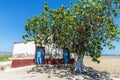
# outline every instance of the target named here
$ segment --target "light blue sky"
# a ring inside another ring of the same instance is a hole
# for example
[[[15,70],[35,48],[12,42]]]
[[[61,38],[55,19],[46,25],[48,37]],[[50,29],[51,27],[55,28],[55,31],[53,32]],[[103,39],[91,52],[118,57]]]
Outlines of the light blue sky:
[[[49,7],[51,8],[55,8],[59,7],[63,4],[67,5],[68,7],[69,5],[69,1],[71,0],[0,0],[0,52],[12,52],[13,50],[13,46],[14,42],[21,42],[23,41],[22,36],[24,33],[25,35],[24,25],[27,23],[26,18],[31,18],[35,15],[39,15],[44,6],[44,2],[48,2],[49,3]],[[103,53],[119,53],[120,55],[120,43],[116,42],[112,43],[117,46],[115,50],[108,50],[106,47],[103,51]],[[116,23],[120,23],[120,18],[119,16],[116,20]]]

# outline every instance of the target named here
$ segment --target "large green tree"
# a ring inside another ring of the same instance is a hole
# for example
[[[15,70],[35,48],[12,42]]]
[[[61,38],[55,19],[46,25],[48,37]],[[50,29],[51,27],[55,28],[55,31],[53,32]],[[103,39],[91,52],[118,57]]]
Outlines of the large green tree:
[[[71,53],[75,53],[77,56],[75,63],[75,71],[80,73],[85,71],[85,67],[83,64],[83,59],[85,54],[89,54],[93,61],[99,62],[98,58],[101,56],[101,52],[104,46],[108,46],[111,49],[115,48],[111,43],[112,41],[119,40],[120,26],[119,28],[118,24],[114,24],[114,21],[117,16],[120,5],[120,1],[118,0],[78,0],[74,3],[70,2],[71,6],[72,7],[67,7],[63,5],[60,8],[56,9],[51,9],[49,8],[47,3],[45,3],[44,8],[44,9],[39,16],[35,16],[31,19],[26,19],[29,21],[28,22],[25,27],[26,32],[28,32],[22,37],[26,40],[24,41],[34,41],[36,45],[36,46],[49,45],[53,45],[58,48],[68,48],[70,52]]]

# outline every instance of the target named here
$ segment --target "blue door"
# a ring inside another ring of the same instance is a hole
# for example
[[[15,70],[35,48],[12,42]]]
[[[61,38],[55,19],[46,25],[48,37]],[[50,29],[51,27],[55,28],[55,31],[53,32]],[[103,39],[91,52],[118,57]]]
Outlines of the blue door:
[[[37,48],[36,53],[36,64],[43,64],[43,57],[44,49],[42,48]]]
[[[64,51],[63,56],[63,58],[65,63],[68,63],[69,59],[69,56],[68,49],[64,49],[63,53]]]

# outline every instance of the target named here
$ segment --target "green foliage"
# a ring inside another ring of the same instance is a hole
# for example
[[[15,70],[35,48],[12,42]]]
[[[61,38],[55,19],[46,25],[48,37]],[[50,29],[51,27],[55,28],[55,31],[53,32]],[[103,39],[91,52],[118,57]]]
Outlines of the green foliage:
[[[120,7],[120,1],[118,0],[79,0],[75,3],[71,3],[71,7],[69,8],[63,5],[60,8],[56,9],[49,9],[48,5],[49,4],[45,3],[44,9],[39,16],[35,16],[31,19],[26,19],[28,20],[28,24],[26,24],[25,29],[27,33],[28,34],[23,35],[23,37],[25,40],[26,41],[33,41],[35,42],[37,46],[41,46],[45,44],[46,45],[50,44],[54,44],[55,47],[62,48],[67,48],[71,51],[69,52],[76,53],[79,58],[81,54],[89,53],[92,58],[93,61],[97,61],[98,63],[100,62],[96,59],[99,58],[101,55],[102,48],[103,46],[107,46],[111,49],[112,49],[116,48],[111,44],[112,41],[119,40],[119,38],[118,34],[120,34],[120,26],[119,28],[118,24],[114,24],[114,21],[117,15],[119,7]]]

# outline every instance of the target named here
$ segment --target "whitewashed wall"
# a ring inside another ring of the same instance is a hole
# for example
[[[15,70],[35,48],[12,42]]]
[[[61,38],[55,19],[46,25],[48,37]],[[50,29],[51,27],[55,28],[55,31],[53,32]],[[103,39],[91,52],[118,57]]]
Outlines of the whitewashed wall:
[[[34,42],[27,42],[29,43],[24,44],[26,43],[15,43],[14,46],[13,50],[13,54],[25,53],[26,54],[35,54],[35,46]]]
[[[13,47],[13,58],[34,58],[35,56],[35,46],[34,42],[30,42],[26,43],[27,44],[20,42],[22,43],[15,43]]]
[[[45,53],[48,54],[52,54],[53,56],[56,55],[56,58],[60,58],[58,59],[63,58],[63,49],[57,48],[56,48],[52,45],[46,45],[44,46],[45,48]],[[45,56],[45,58],[49,58],[49,56]],[[56,54],[57,52],[57,56]],[[54,58],[55,58],[55,57],[54,56]]]
[[[13,59],[16,58],[14,59],[25,58],[25,59],[28,58],[28,59],[31,58],[29,59],[33,58],[31,59],[35,58],[35,54],[36,48],[34,42],[29,42],[25,44],[26,43],[20,42],[22,43],[15,43],[13,47]],[[45,47],[45,54],[50,54],[55,55],[55,53],[60,54],[55,57],[57,58],[63,58],[63,49],[58,48],[60,49],[56,48],[55,49],[53,45],[45,45],[42,47]],[[45,55],[45,58],[49,58],[49,56]]]

